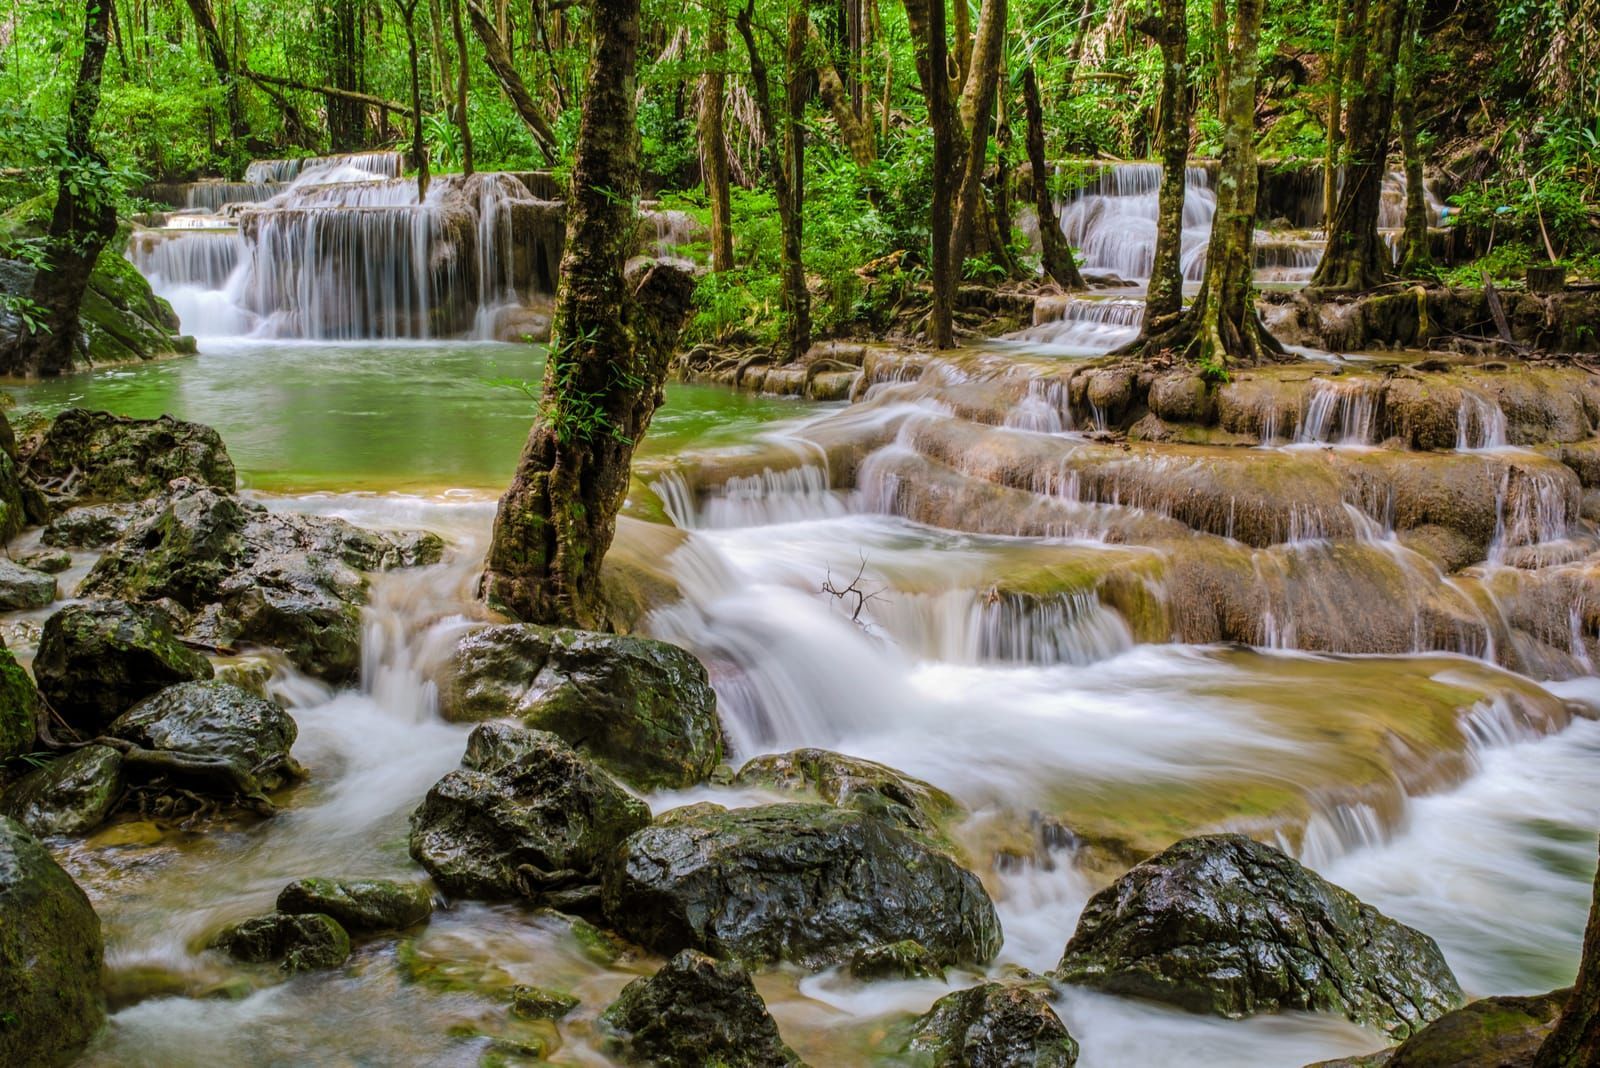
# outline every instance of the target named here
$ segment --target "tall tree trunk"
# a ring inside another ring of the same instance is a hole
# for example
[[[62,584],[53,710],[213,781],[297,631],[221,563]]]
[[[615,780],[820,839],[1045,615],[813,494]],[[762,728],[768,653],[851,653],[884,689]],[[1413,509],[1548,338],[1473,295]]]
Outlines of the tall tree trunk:
[[[953,321],[953,301],[956,285],[951,254],[952,238],[952,212],[956,182],[956,116],[950,100],[949,57],[944,0],[906,0],[905,8],[912,32],[917,69],[924,93],[933,134],[933,173],[930,214],[933,301],[927,329],[930,344],[938,350],[954,346]]]
[[[209,0],[188,0],[188,5],[200,36],[224,93],[229,135],[232,141],[228,154],[231,158],[242,159],[248,132],[243,116],[238,80],[229,55],[223,43]]]
[[[635,103],[640,0],[589,0],[589,23],[593,41],[568,197],[567,231],[556,311],[537,418],[512,481],[497,510],[483,586],[490,603],[526,621],[597,628],[609,624],[600,579],[602,561],[614,538],[616,515],[627,493],[633,453],[661,400],[668,359],[692,297],[692,279],[672,265],[655,265],[633,285],[623,272],[635,238],[640,169]]]
[[[420,82],[419,53],[414,23],[417,0],[395,0],[395,5],[401,14],[408,48],[411,100],[412,154],[414,163],[417,168],[418,204],[425,200],[430,180],[429,162],[423,129]]]
[[[701,81],[701,103],[698,127],[703,181],[710,204],[711,224],[712,269],[717,272],[729,271],[733,265],[733,251],[730,194],[730,173],[724,116],[726,83],[727,23],[725,0],[712,0],[707,46],[708,64]]]
[[[478,0],[464,0],[475,33],[483,44],[487,63],[500,82],[502,89],[530,130],[536,144],[547,163],[554,164],[558,155],[557,141],[554,133],[516,69],[507,49]]]
[[[1540,1047],[1533,1061],[1533,1068],[1591,1068],[1600,1063],[1600,873],[1597,873],[1591,905],[1583,941],[1582,957],[1576,982],[1555,1028]]]
[[[1141,23],[1140,29],[1156,40],[1161,50],[1163,67],[1159,107],[1161,112],[1160,143],[1163,171],[1159,193],[1157,235],[1141,337],[1147,338],[1163,332],[1183,310],[1181,253],[1191,114],[1191,107],[1187,87],[1187,29],[1184,0],[1161,0],[1160,13]]]
[[[1334,42],[1329,67],[1329,97],[1323,179],[1324,226],[1330,226],[1336,212],[1338,192],[1338,169],[1343,136],[1342,116],[1343,108],[1343,88],[1347,46],[1347,15],[1349,0],[1331,0],[1334,11]]]
[[[1026,145],[1031,173],[1031,182],[1041,242],[1042,263],[1045,274],[1063,289],[1084,289],[1085,284],[1079,272],[1071,249],[1061,228],[1060,221],[1050,190],[1041,104],[1034,67],[1030,64],[1023,70],[1023,94],[1026,117]]]
[[[984,0],[958,110],[959,119],[967,137],[951,235],[952,286],[957,284],[966,257],[972,249],[982,203],[981,194],[987,162],[987,150],[1003,51],[1006,20],[1006,0]],[[965,0],[957,0],[958,8]]]
[[[820,33],[808,19],[809,32],[820,60],[817,66],[819,92],[831,113],[839,130],[841,138],[855,163],[862,168],[871,166],[876,160],[877,148],[872,127],[858,116],[851,91],[845,86],[832,60],[827,53],[826,45]]]
[[[457,54],[456,82],[454,87],[456,120],[461,138],[463,173],[468,176],[474,174],[474,152],[468,105],[469,73],[469,55],[461,15],[461,0],[448,0],[454,41]]]
[[[1368,290],[1380,284],[1391,274],[1392,258],[1376,229],[1390,144],[1396,68],[1407,0],[1358,0],[1352,15],[1353,44],[1349,72],[1352,85],[1342,187],[1334,216],[1330,223],[1324,255],[1309,284],[1313,288],[1350,291]]]
[[[107,0],[86,0],[82,56],[69,102],[62,166],[57,183],[57,195],[46,239],[43,260],[34,277],[30,296],[36,307],[37,329],[21,323],[16,334],[0,348],[0,374],[56,376],[71,370],[79,349],[79,311],[97,258],[116,233],[115,192],[100,182],[81,182],[76,171],[87,161],[104,168],[105,161],[92,144],[92,124],[100,102],[103,68],[107,50],[110,15]]]
[[[1420,29],[1423,0],[1409,0],[1396,81],[1398,120],[1406,183],[1406,199],[1403,231],[1400,242],[1399,271],[1402,277],[1415,278],[1434,273],[1429,241],[1424,168],[1418,137],[1416,106],[1417,67],[1420,62]]]
[[[1229,65],[1230,59],[1229,48],[1227,0],[1211,0],[1211,25],[1213,41],[1213,56],[1215,71],[1215,87],[1216,103],[1219,120],[1225,122],[1230,78]]]
[[[443,11],[439,0],[429,0],[429,33],[431,50],[438,78],[436,98],[443,103],[447,113],[453,111],[454,80],[451,73],[451,55],[444,42],[444,26]]]
[[[810,306],[803,265],[801,219],[803,190],[797,186],[798,171],[794,166],[803,159],[803,148],[797,127],[801,116],[795,112],[796,100],[803,112],[805,80],[803,75],[804,25],[796,27],[796,20],[804,14],[797,3],[789,24],[789,69],[785,84],[785,131],[778,131],[771,102],[769,72],[754,36],[754,0],[748,0],[734,21],[747,49],[751,68],[751,86],[766,146],[767,165],[779,211],[782,234],[782,293],[786,357],[793,360],[804,354],[810,344]],[[801,62],[795,62],[795,38],[798,31]]]
[[[330,41],[329,53],[330,59],[329,80],[333,88],[341,92],[337,95],[326,95],[329,134],[332,151],[349,152],[365,148],[366,132],[366,110],[361,98],[366,95],[361,85],[359,51],[362,39],[360,11],[357,0],[331,0],[332,23],[328,30]]]

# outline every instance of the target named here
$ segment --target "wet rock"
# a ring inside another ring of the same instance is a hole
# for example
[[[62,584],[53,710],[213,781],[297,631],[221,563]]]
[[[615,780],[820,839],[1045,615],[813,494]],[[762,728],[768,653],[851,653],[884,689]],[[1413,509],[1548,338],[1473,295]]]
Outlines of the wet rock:
[[[22,530],[28,520],[28,510],[24,495],[36,496],[35,492],[23,485],[13,455],[14,440],[10,447],[0,448],[0,539],[8,541]],[[7,421],[0,424],[0,444],[11,437],[11,425]]]
[[[552,732],[587,753],[620,777],[642,787],[682,787],[704,781],[722,759],[722,735],[705,669],[690,652],[652,639],[510,624],[482,630],[461,641],[443,685],[441,704],[446,717],[458,722],[517,717],[530,727]]]
[[[125,755],[124,770],[129,780],[179,785],[189,790],[221,798],[250,797],[268,792],[305,775],[289,753],[298,733],[294,719],[278,705],[230,684],[213,681],[194,681],[171,686],[146,699],[111,724],[106,733],[137,746]]]
[[[39,841],[14,820],[0,816],[0,1020],[0,1064],[47,1066],[69,1064],[102,1024],[104,1016],[100,985],[104,954],[100,923],[87,897]]]
[[[513,1014],[524,1019],[540,1019],[559,1020],[571,1013],[580,1003],[580,999],[570,994],[536,986],[520,985],[513,988],[511,1010]]]
[[[175,636],[173,618],[160,607],[104,600],[68,604],[45,621],[33,667],[40,691],[67,725],[90,737],[101,732],[110,722],[140,700],[174,683],[211,678],[212,668],[203,656],[183,646]]]
[[[99,504],[74,507],[55,515],[41,533],[41,543],[47,547],[66,548],[98,548],[116,541],[138,517],[149,510],[144,504]]]
[[[856,951],[850,958],[849,971],[852,977],[862,980],[889,979],[919,979],[924,978],[944,980],[944,969],[921,944],[913,940],[903,940],[898,942],[864,948]]]
[[[36,835],[84,835],[96,828],[110,816],[123,794],[122,757],[118,750],[102,745],[90,745],[59,758],[31,772],[8,789],[0,803],[0,812],[15,819]]]
[[[942,835],[942,827],[962,812],[961,806],[942,790],[881,764],[822,749],[810,748],[752,758],[741,768],[735,779],[737,785],[778,790],[811,792],[832,804],[878,816],[902,828],[936,838]]]
[[[652,976],[632,981],[600,1018],[601,1025],[612,1033],[615,1046],[625,1062],[662,1068],[701,1068],[712,1063],[723,1068],[780,1068],[802,1064],[798,1056],[785,1045],[772,1018],[744,968],[735,962],[718,962],[702,954],[685,949]]]
[[[1232,1017],[1295,1009],[1335,1013],[1402,1038],[1460,1003],[1461,990],[1433,939],[1385,916],[1278,851],[1237,834],[1188,838],[1136,867],[1090,900],[1057,970],[1059,980],[1122,995],[1149,998],[1193,1011]]]
[[[350,955],[350,936],[337,921],[328,915],[271,913],[225,928],[211,943],[237,960],[248,963],[279,962],[283,971],[292,972],[339,967]]]
[[[1070,1068],[1077,1062],[1078,1046],[1049,1003],[1045,995],[1028,987],[991,982],[939,998],[928,1012],[915,1021],[908,1048],[932,1068]]]
[[[948,857],[886,822],[853,810],[797,802],[723,812],[708,811],[641,830],[628,839],[605,873],[604,904],[607,917],[621,933],[663,954],[689,947],[750,961],[792,960],[814,968],[847,960],[856,950],[909,939],[919,942],[939,964],[989,961],[999,949],[1001,934],[993,905],[979,880]]]
[[[0,611],[35,609],[47,606],[55,600],[57,588],[56,579],[51,575],[26,567],[0,556]]]
[[[410,853],[447,893],[483,899],[535,896],[596,881],[598,867],[627,836],[649,823],[649,809],[612,778],[551,733],[501,724],[485,724],[472,731],[461,768],[448,774],[432,787],[411,819]]]
[[[60,549],[42,548],[21,555],[17,561],[22,566],[47,575],[56,575],[70,568],[72,564],[72,557],[70,553]]]
[[[15,757],[32,751],[37,740],[40,715],[42,708],[39,693],[27,672],[15,660],[11,653],[0,642],[0,762],[8,761]]]
[[[275,512],[192,481],[179,481],[158,505],[137,519],[97,563],[78,590],[83,594],[149,602],[169,600],[195,615],[188,631],[192,637],[224,648],[240,640],[281,648],[302,671],[337,683],[354,677],[360,667],[361,607],[367,599],[365,572],[437,562],[442,554],[443,541],[433,534],[388,534],[365,530],[338,519]]]
[[[433,911],[432,895],[424,885],[386,880],[339,881],[317,878],[296,880],[281,891],[276,901],[277,911],[288,914],[327,914],[351,932],[405,929],[425,922]]]
[[[1364,1065],[1382,1065],[1388,1068],[1532,1068],[1537,1051],[1554,1027],[1570,993],[1570,988],[1530,997],[1504,996],[1481,999],[1438,1018],[1395,1048],[1357,1060]]]
[[[19,454],[26,476],[57,501],[136,501],[162,494],[171,480],[185,477],[230,492],[236,487],[236,472],[218,433],[210,427],[165,416],[151,420],[134,419],[75,407],[59,413],[43,433],[19,444]]]

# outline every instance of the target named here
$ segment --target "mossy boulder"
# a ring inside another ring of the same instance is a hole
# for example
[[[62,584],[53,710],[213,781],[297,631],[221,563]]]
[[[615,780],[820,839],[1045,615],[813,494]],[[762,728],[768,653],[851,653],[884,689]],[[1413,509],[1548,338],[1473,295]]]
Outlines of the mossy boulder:
[[[1078,1058],[1079,1047],[1042,992],[1025,986],[991,982],[941,997],[930,1010],[913,1023],[906,1050],[929,1068],[1072,1068]]]
[[[41,533],[41,544],[55,548],[99,548],[115,542],[141,514],[147,511],[140,501],[91,505],[79,505],[54,514]]]
[[[122,755],[115,749],[101,745],[90,745],[58,758],[33,771],[11,786],[0,800],[0,812],[17,820],[37,835],[84,835],[101,825],[113,812],[123,793]]]
[[[614,1050],[625,1063],[666,1068],[791,1068],[803,1062],[782,1040],[777,1027],[744,968],[735,962],[719,962],[696,951],[681,951],[652,976],[632,981],[600,1018],[601,1027],[609,1033]]]
[[[85,894],[38,840],[16,821],[0,816],[0,1064],[49,1066],[69,1064],[105,1020],[100,985],[104,954],[100,922]]]
[[[224,929],[212,940],[212,946],[222,950],[235,959],[247,963],[265,963],[278,962],[283,971],[294,972],[331,968],[341,966],[350,956],[350,936],[336,920],[324,914],[305,914],[293,915],[276,912],[250,919]]]
[[[515,624],[486,628],[462,640],[446,675],[440,702],[445,718],[466,722],[515,717],[530,727],[554,733],[584,751],[623,779],[642,787],[682,787],[704,781],[722,760],[722,733],[715,709],[715,698],[702,665],[690,652],[653,639]]]
[[[208,680],[187,682],[166,688],[141,702],[109,725],[106,733],[136,746],[124,756],[124,771],[131,782],[150,780],[221,798],[250,797],[271,791],[305,775],[289,753],[298,733],[294,719],[278,705],[231,684]]]
[[[0,540],[8,541],[21,531],[27,521],[27,511],[23,496],[23,488],[18,467],[9,450],[2,450],[0,454]],[[10,428],[8,422],[3,424],[5,432],[9,432]],[[0,421],[5,419],[0,413]]]
[[[978,878],[915,837],[874,816],[826,805],[793,803],[726,811],[702,808],[689,815],[643,829],[628,839],[606,871],[603,899],[606,918],[621,933],[662,954],[692,947],[719,956],[756,962],[791,960],[813,968],[846,961],[859,949],[910,939],[919,942],[939,965],[987,962],[997,953],[1002,936],[994,907]]]
[[[0,611],[36,609],[46,607],[55,600],[57,589],[56,579],[51,575],[23,566],[0,556]]]
[[[209,679],[213,672],[206,658],[179,643],[173,619],[162,607],[104,600],[94,600],[67,605],[46,620],[32,668],[42,694],[67,725],[87,736],[95,736],[132,705],[168,686],[185,681]]]
[[[565,992],[529,985],[517,985],[511,992],[511,1013],[523,1019],[538,1019],[559,1020],[571,1013],[580,1003],[580,999]]]
[[[1233,1017],[1287,1010],[1327,1011],[1402,1038],[1461,1003],[1461,990],[1437,945],[1430,937],[1387,917],[1275,849],[1237,834],[1187,838],[1134,868],[1089,900],[1055,974],[1062,981],[1121,995],[1148,998],[1191,1011]]]
[[[950,795],[927,783],[875,762],[821,749],[811,748],[755,757],[742,766],[735,779],[737,785],[775,790],[812,793],[829,803],[878,816],[902,828],[936,839],[943,835],[943,827],[962,814],[962,808]]]
[[[234,466],[218,433],[208,426],[164,416],[157,419],[133,419],[102,411],[74,408],[60,412],[43,432],[24,441],[18,446],[24,473],[57,502],[125,502],[142,500],[162,494],[173,479],[186,478],[230,492],[238,483]]]
[[[539,897],[551,891],[598,881],[598,869],[624,839],[650,822],[649,809],[600,768],[551,733],[496,723],[480,725],[470,736],[461,767],[436,783],[411,818],[410,853],[447,893],[474,898]]]
[[[892,979],[944,979],[945,969],[919,942],[908,939],[892,943],[867,947],[856,951],[850,958],[848,970],[852,977],[861,980]]]
[[[290,883],[278,895],[276,906],[278,912],[295,915],[317,913],[329,915],[349,931],[358,932],[405,929],[425,922],[433,911],[432,895],[425,885],[387,880],[361,880],[341,881],[319,878],[307,878]]]
[[[1571,991],[1566,989],[1533,996],[1499,996],[1477,1000],[1438,1018],[1398,1046],[1368,1054],[1319,1063],[1306,1068],[1532,1068],[1537,1052],[1553,1029]]]
[[[16,661],[10,651],[0,644],[0,763],[32,751],[36,744],[42,707],[39,692],[27,672]]]

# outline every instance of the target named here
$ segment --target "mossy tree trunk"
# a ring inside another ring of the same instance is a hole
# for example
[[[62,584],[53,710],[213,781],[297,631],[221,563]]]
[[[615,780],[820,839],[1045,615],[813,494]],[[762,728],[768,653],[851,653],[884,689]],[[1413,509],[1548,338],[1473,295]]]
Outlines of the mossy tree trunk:
[[[624,267],[635,242],[640,169],[635,103],[640,0],[590,0],[592,47],[568,198],[567,232],[556,311],[537,418],[511,485],[499,502],[484,580],[484,592],[492,604],[525,621],[599,628],[607,624],[600,579],[602,561],[614,538],[616,516],[628,489],[633,452],[661,401],[668,360],[692,298],[692,280],[672,265],[650,266],[636,282],[625,278]]]
[[[1226,48],[1227,91],[1223,141],[1216,190],[1217,202],[1201,288],[1187,312],[1170,319],[1167,329],[1148,333],[1129,348],[1149,355],[1169,350],[1196,361],[1206,376],[1222,376],[1231,363],[1258,363],[1282,354],[1282,347],[1266,330],[1253,303],[1253,239],[1258,187],[1257,157],[1255,147],[1255,113],[1259,65],[1258,50],[1263,0],[1236,0],[1231,37]]]
[[[80,309],[96,260],[117,232],[115,192],[104,183],[83,175],[86,164],[103,169],[106,160],[93,148],[92,124],[100,102],[103,68],[108,44],[109,4],[102,0],[86,0],[82,56],[69,102],[56,199],[45,243],[43,259],[32,283],[31,299],[36,306],[37,327],[24,324],[0,351],[0,374],[56,376],[71,370],[79,351]]]
[[[961,131],[965,136],[961,159],[961,177],[957,191],[951,235],[951,271],[947,283],[951,288],[952,303],[965,260],[974,247],[983,208],[982,189],[987,163],[987,153],[1003,53],[1007,11],[1006,0],[984,0],[957,111]]]
[[[1421,0],[1410,0],[1406,16],[1396,82],[1398,122],[1406,183],[1406,203],[1398,269],[1401,277],[1414,278],[1433,274],[1434,270],[1429,243],[1424,167],[1419,141],[1416,108],[1417,67],[1422,60],[1420,46]]]
[[[857,114],[857,97],[846,86],[828,52],[826,43],[815,25],[808,19],[808,28],[818,60],[816,67],[819,93],[834,119],[842,141],[854,161],[859,167],[868,168],[876,161],[877,148],[872,126]]]
[[[455,94],[455,114],[462,145],[463,173],[468,176],[474,173],[474,150],[468,111],[469,68],[467,43],[461,16],[461,0],[448,0],[450,7],[451,28],[457,55]]]
[[[1600,873],[1597,873],[1583,944],[1582,957],[1576,983],[1556,1027],[1541,1046],[1533,1062],[1533,1068],[1589,1068],[1600,1063]]]
[[[1407,0],[1355,0],[1348,29],[1353,39],[1347,75],[1352,91],[1349,104],[1348,133],[1344,143],[1343,181],[1335,213],[1329,224],[1326,249],[1309,285],[1314,289],[1361,292],[1383,283],[1391,273],[1392,258],[1377,229],[1388,156],[1395,95],[1395,76]]]
[[[698,128],[703,179],[710,205],[711,225],[712,269],[718,272],[730,270],[733,265],[733,254],[730,191],[730,171],[726,138],[725,110],[727,34],[727,18],[724,0],[712,0],[707,40],[707,68],[701,80],[701,97]]]
[[[1085,285],[1061,226],[1049,185],[1049,172],[1045,149],[1042,109],[1034,66],[1024,67],[1022,84],[1026,123],[1026,146],[1032,178],[1031,182],[1041,242],[1042,263],[1045,274],[1064,289],[1084,289]]]
[[[1186,179],[1190,135],[1191,107],[1188,89],[1187,28],[1184,0],[1161,0],[1160,10],[1139,24],[1139,29],[1157,41],[1162,55],[1162,80],[1159,99],[1161,118],[1159,135],[1163,172],[1158,199],[1157,239],[1147,293],[1146,310],[1141,333],[1148,338],[1170,327],[1183,308],[1181,256]]]
[[[330,6],[331,22],[326,28],[328,40],[329,78],[332,87],[342,91],[340,95],[328,94],[326,100],[330,145],[334,152],[347,152],[359,150],[365,146],[366,128],[366,105],[355,96],[360,92],[361,43],[360,6],[356,0],[333,0]]]
[[[933,136],[932,187],[930,210],[930,262],[933,296],[927,330],[929,342],[936,349],[953,347],[953,301],[955,290],[955,267],[952,257],[952,213],[957,181],[957,118],[950,98],[949,57],[944,0],[906,0],[905,9],[911,29],[917,69],[925,97]]]
[[[1323,220],[1325,226],[1330,225],[1336,213],[1339,186],[1338,177],[1339,155],[1343,140],[1343,89],[1346,52],[1348,47],[1346,27],[1350,0],[1332,0],[1334,32],[1332,50],[1329,60],[1328,87],[1328,115],[1326,124],[1323,181]]]

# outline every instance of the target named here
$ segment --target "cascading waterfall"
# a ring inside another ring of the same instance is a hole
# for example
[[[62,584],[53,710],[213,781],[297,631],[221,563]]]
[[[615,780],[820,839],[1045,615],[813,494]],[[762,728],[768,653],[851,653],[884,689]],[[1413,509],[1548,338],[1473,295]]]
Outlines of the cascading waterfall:
[[[1380,391],[1375,383],[1363,380],[1345,382],[1318,378],[1300,421],[1295,441],[1302,444],[1325,443],[1348,445],[1370,445],[1377,441],[1377,416]]]
[[[393,151],[371,151],[330,156],[283,159],[256,160],[247,165],[244,178],[248,183],[286,183],[294,181],[309,171],[328,170],[340,167],[353,167],[372,175],[391,178],[398,178],[404,172],[405,158],[404,153]]]
[[[1073,296],[1056,298],[1044,297],[1035,303],[1034,326],[1008,336],[1013,340],[1036,346],[1049,346],[1087,355],[1110,351],[1135,339],[1143,320],[1145,307],[1143,300],[1127,299],[1091,299]]]
[[[1463,388],[1457,416],[1457,451],[1467,451],[1501,449],[1507,447],[1507,424],[1505,414],[1498,401]]]

